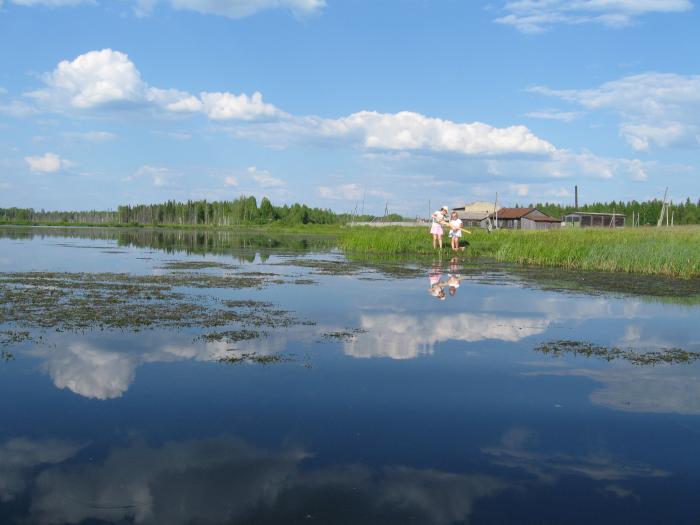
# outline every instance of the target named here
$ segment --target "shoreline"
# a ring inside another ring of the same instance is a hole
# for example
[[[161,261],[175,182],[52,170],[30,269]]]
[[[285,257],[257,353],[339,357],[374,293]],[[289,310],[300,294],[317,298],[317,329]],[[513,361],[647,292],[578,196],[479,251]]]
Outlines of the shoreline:
[[[287,226],[281,224],[222,226],[56,223],[0,222],[0,226],[18,227],[101,228],[176,231],[215,231],[259,235],[321,235],[334,238],[339,249],[346,255],[409,261],[438,256],[445,259],[456,256],[533,266],[576,270],[663,276],[684,279],[700,278],[700,226],[676,226],[672,228],[570,229],[542,231],[501,230],[490,233],[477,229],[462,238],[469,243],[465,251],[452,252],[445,241],[442,251],[434,250],[425,227],[377,227],[314,224]]]

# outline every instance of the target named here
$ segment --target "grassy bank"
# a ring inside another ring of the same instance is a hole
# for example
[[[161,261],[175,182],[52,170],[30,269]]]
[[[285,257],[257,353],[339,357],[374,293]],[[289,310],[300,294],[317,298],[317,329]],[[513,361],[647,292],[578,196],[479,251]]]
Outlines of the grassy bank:
[[[547,231],[499,231],[489,234],[483,230],[475,229],[473,234],[465,237],[469,242],[467,253],[472,256],[493,258],[498,261],[586,270],[625,272],[686,278],[700,277],[700,226],[666,228],[611,229],[567,229]],[[348,252],[369,255],[427,255],[434,254],[430,237],[425,228],[382,228],[358,227],[344,231],[339,241],[341,248]],[[449,253],[449,242],[446,236],[444,252]]]

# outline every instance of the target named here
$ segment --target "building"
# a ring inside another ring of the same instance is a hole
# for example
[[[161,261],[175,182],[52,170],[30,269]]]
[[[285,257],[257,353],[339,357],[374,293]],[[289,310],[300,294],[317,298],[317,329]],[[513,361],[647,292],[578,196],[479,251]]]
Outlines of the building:
[[[453,208],[453,211],[457,212],[465,227],[486,227],[487,219],[491,213],[501,209],[500,207],[495,207],[493,202],[478,201],[466,204],[462,207]]]
[[[495,213],[489,214],[489,217],[498,228],[509,229],[543,230],[561,228],[562,222],[560,219],[549,216],[534,208],[503,208]]]
[[[604,213],[584,212],[576,211],[568,214],[564,216],[564,224],[568,227],[625,227],[625,217],[623,214],[615,213]]]

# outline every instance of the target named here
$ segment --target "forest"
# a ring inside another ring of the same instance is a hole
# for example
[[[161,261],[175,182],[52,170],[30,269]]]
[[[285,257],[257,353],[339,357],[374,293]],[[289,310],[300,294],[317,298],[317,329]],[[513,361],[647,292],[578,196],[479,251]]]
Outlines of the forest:
[[[298,203],[290,205],[274,206],[266,196],[258,202],[254,196],[243,196],[234,200],[209,202],[205,200],[181,202],[169,201],[160,204],[128,205],[119,206],[116,211],[49,211],[26,208],[0,208],[0,222],[11,223],[30,223],[102,225],[161,225],[184,226],[224,226],[278,224],[288,226],[308,224],[343,224],[353,221],[366,222],[376,218],[370,215],[354,216],[347,213],[337,213],[329,209],[314,208]],[[632,214],[640,218],[639,225],[655,225],[661,211],[662,200],[640,201],[617,201],[593,203],[580,206],[580,211],[599,212],[615,212],[625,214],[628,224],[632,225]],[[675,225],[700,223],[700,199],[695,203],[688,198],[683,202],[670,205],[669,214]],[[560,217],[575,210],[574,206],[565,206],[555,203],[528,204],[551,216]],[[388,221],[402,221],[402,217],[396,213],[383,218]]]
[[[243,196],[231,201],[189,201],[182,203],[171,200],[160,204],[134,205],[119,206],[116,211],[54,211],[36,210],[29,208],[0,208],[0,222],[13,223],[57,223],[95,225],[139,225],[214,226],[257,225],[276,223],[283,225],[322,224],[343,224],[354,220],[359,222],[373,220],[371,215],[355,216],[345,213],[338,214],[329,209],[313,208],[297,203],[290,205],[274,206],[268,198],[263,197],[259,204],[254,196]],[[392,213],[386,220],[402,220],[401,216]]]

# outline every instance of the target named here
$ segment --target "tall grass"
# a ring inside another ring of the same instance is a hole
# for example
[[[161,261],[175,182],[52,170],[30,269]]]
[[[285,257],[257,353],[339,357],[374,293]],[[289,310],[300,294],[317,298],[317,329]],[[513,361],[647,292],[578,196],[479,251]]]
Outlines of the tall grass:
[[[469,243],[467,254],[495,259],[499,261],[587,270],[616,271],[687,278],[700,277],[700,226],[670,228],[594,229],[567,229],[543,231],[513,231],[501,230],[490,233],[474,228],[473,235],[465,236]],[[408,256],[433,254],[432,241],[426,228],[387,228],[357,227],[342,232],[339,243],[341,248],[350,253],[400,255]],[[449,251],[449,240],[445,238],[445,252]]]

